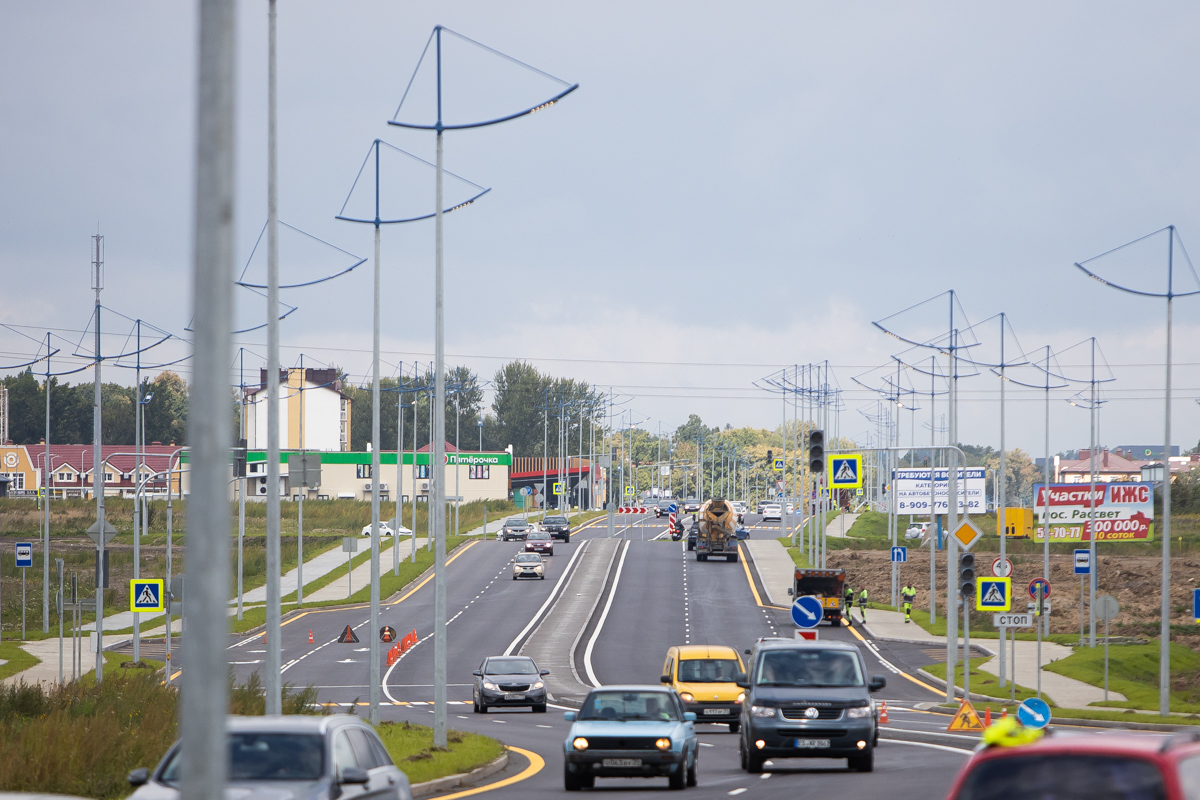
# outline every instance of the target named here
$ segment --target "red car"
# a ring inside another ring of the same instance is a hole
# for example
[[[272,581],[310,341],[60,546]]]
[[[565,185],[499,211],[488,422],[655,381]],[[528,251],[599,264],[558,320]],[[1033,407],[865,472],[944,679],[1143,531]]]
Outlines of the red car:
[[[1063,800],[1195,800],[1200,797],[1200,729],[1171,734],[1145,733],[1120,730],[1097,733],[1072,733],[1059,730],[1031,744],[1009,747],[991,747],[975,752],[958,775],[946,799],[951,800],[1011,800],[1027,798]]]
[[[546,556],[553,556],[553,547],[554,541],[550,533],[539,532],[530,532],[527,536],[525,542],[524,552],[531,553],[536,553]]]

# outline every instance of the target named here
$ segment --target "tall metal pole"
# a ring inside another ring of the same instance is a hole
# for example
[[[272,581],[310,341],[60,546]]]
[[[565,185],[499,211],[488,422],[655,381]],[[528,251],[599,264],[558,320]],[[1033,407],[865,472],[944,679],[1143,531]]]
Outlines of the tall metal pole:
[[[267,233],[268,255],[267,330],[267,452],[266,610],[265,709],[267,715],[282,715],[281,601],[280,507],[279,370],[280,366],[278,310],[279,294],[278,261],[278,210],[276,41],[277,37],[277,1],[269,0],[268,97],[268,221]]]
[[[999,554],[1001,566],[1006,563],[1006,545],[1007,531],[1005,518],[1006,508],[1006,487],[1007,481],[1005,439],[1005,392],[1006,388],[1005,367],[1005,314],[1001,313],[1000,318],[1000,417],[1000,473],[996,497],[998,505],[997,510],[1000,531]],[[1002,688],[1006,682],[1006,670],[1005,645],[1008,629],[1002,626],[999,630],[999,684]]]
[[[134,551],[133,578],[140,578],[140,538],[141,534],[140,523],[141,454],[141,431],[142,391],[140,373],[140,318],[136,323],[136,346],[137,352],[135,374],[135,454],[134,482],[135,486],[133,517]],[[140,660],[140,615],[136,610],[133,614],[133,651],[132,656],[135,663]]]
[[[228,664],[227,658],[230,522],[228,479],[231,438],[229,422],[229,368],[231,357],[234,215],[235,4],[230,0],[202,0],[200,7],[199,78],[196,147],[196,179],[193,280],[194,366],[188,425],[192,469],[191,498],[188,504],[187,583],[188,678],[183,688],[180,721],[183,761],[181,800],[222,800],[229,766],[226,728]]]
[[[50,334],[47,332],[47,354],[45,388],[46,401],[45,440],[45,458],[43,468],[44,515],[43,532],[43,553],[44,569],[43,592],[43,633],[49,633],[49,562],[50,540],[49,536],[50,522],[50,490],[52,470],[50,455],[50,359],[51,347]],[[60,685],[62,682],[62,668],[61,664],[62,636],[62,607],[60,603],[59,619],[60,625]],[[62,566],[59,560],[59,573],[60,593],[62,585]]]
[[[369,719],[373,727],[379,724],[380,681],[379,642],[376,632],[379,626],[380,602],[380,530],[380,453],[381,449],[380,430],[380,299],[381,292],[380,243],[380,226],[376,224],[374,230],[374,270],[372,402],[371,493],[371,539],[369,652],[370,656]],[[378,169],[378,146],[376,154]],[[378,194],[378,181],[375,188]]]
[[[1176,231],[1172,225],[1169,230],[1168,271],[1168,288],[1166,298],[1166,354],[1163,474],[1163,514],[1160,641],[1159,714],[1164,717],[1169,716],[1170,700],[1170,570],[1171,474],[1170,465],[1171,443],[1172,355],[1173,246]],[[1097,566],[1093,556],[1093,572]]]
[[[403,363],[401,361],[399,379],[397,385],[397,452],[395,502],[395,526],[393,532],[393,568],[395,577],[399,575],[399,530],[402,525],[402,492],[403,488],[402,473],[404,454],[403,371]],[[415,554],[415,537],[411,544]]]
[[[442,114],[441,31],[439,26],[436,30],[437,48],[437,84],[435,266],[435,384],[433,410],[433,440],[431,444],[431,496],[432,532],[435,540],[434,561],[435,605],[434,624],[434,720],[433,745],[444,748],[447,743],[447,620],[445,558],[445,422],[444,281],[443,258],[443,137]]]
[[[96,632],[97,636],[95,679],[98,685],[103,679],[103,636],[104,598],[101,578],[107,576],[104,568],[105,514],[104,490],[105,480],[102,452],[101,337],[101,316],[100,293],[103,288],[103,237],[98,234],[93,237],[95,249],[93,288],[95,292],[95,353],[93,427],[93,491],[95,495],[98,533],[97,540]]]
[[[931,422],[930,426],[931,434],[931,446],[928,465],[929,469],[930,513],[930,529],[928,533],[930,545],[930,624],[936,622],[936,556],[938,545],[938,526],[939,522],[935,502],[935,475],[936,465],[935,458],[936,434],[936,416],[935,411],[936,389],[936,356],[931,356],[931,368],[930,372],[931,382]]]
[[[1098,573],[1095,514],[1097,423],[1096,418],[1098,397],[1095,370],[1095,337],[1091,338],[1091,363],[1089,409],[1090,443],[1089,460],[1090,495],[1088,524],[1090,560],[1091,568],[1088,582],[1089,586],[1089,609],[1090,629],[1089,633],[1090,647],[1094,648],[1096,636],[1095,597]],[[1046,620],[1046,633],[1049,634],[1049,626]],[[1049,575],[1048,571],[1044,576],[1048,581]]]
[[[948,484],[948,507],[947,512],[948,526],[947,571],[948,575],[947,598],[945,617],[947,625],[947,702],[953,702],[954,696],[958,633],[957,629],[958,615],[957,546],[953,534],[958,526],[958,459],[956,450],[950,450],[947,476]],[[956,332],[953,326],[953,295],[951,295],[951,319],[949,356],[950,376],[948,444],[955,445],[957,441],[957,389]],[[969,661],[963,668],[969,669]]]

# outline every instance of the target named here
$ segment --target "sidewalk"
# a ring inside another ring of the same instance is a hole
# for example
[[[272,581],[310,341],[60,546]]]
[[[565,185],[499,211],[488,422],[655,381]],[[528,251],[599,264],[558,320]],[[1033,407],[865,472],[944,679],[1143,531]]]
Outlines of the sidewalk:
[[[846,534],[860,515],[859,513],[851,513],[847,512],[841,514],[827,525],[826,534],[828,538],[850,538]]]
[[[310,603],[349,599],[352,593],[370,585],[371,565],[369,558],[354,568],[348,582],[346,576],[347,555],[339,550],[340,560],[340,574],[334,581],[319,589],[305,592],[304,601]],[[381,575],[391,572],[393,563],[392,549],[381,545],[379,570]],[[402,540],[399,546],[399,553],[402,562],[412,556],[412,539]],[[428,538],[416,538],[416,545],[418,550],[428,544]],[[368,537],[365,550],[369,552],[370,542]]]
[[[59,639],[55,638],[21,643],[20,648],[41,660],[38,664],[1,681],[0,684],[12,685],[23,681],[27,684],[45,683],[50,684],[57,684],[59,663],[58,656]],[[89,637],[85,636],[81,638],[84,651],[81,658],[83,673],[95,673],[95,653],[89,651]],[[64,680],[71,681],[71,643],[69,639],[63,639],[63,660]],[[131,637],[122,635],[114,636],[104,635],[103,640],[106,648],[127,640]]]
[[[945,637],[932,635],[915,623],[905,624],[903,613],[872,608],[867,610],[866,631],[874,638],[882,640],[908,641],[945,647]],[[1066,708],[1084,708],[1092,703],[1104,701],[1104,689],[1042,669],[1041,687],[1043,692],[1059,706]],[[1027,688],[1037,688],[1037,642],[1018,640],[1016,644],[1016,683]],[[1044,641],[1041,645],[1042,666],[1073,654],[1072,648]],[[978,669],[999,676],[999,660],[997,656],[984,663]],[[999,645],[998,639],[973,639],[971,643],[995,652]],[[1124,701],[1126,697],[1110,689],[1109,700]],[[1008,646],[1010,655],[1012,646],[1010,639]],[[855,620],[861,619],[856,610]]]
[[[795,564],[784,546],[775,538],[770,539],[746,539],[742,543],[750,552],[753,564],[767,595],[767,600],[773,605],[785,608],[791,608],[792,599],[788,592],[793,588]]]

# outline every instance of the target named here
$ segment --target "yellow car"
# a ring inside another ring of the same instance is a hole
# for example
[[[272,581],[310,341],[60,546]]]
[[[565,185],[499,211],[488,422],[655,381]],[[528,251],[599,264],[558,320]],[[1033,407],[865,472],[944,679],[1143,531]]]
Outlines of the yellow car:
[[[744,691],[736,685],[737,675],[745,669],[735,648],[716,645],[684,645],[671,647],[666,654],[661,682],[668,685],[678,693],[684,702],[686,711],[696,713],[698,722],[728,724],[731,732],[737,733]]]

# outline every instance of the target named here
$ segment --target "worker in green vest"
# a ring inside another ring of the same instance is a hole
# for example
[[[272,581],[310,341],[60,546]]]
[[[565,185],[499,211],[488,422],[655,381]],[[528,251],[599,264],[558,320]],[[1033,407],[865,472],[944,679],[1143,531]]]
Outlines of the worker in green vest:
[[[865,612],[868,601],[868,591],[864,585],[859,595],[859,601],[860,613],[862,617],[862,620],[865,624]]]
[[[909,623],[911,619],[910,617],[913,603],[915,602],[916,595],[916,591],[910,582],[903,588],[901,592],[905,615],[905,624]]]
[[[852,625],[852,620],[850,614],[852,608],[854,604],[854,589],[847,583],[844,589],[844,597],[845,619],[847,625]]]

